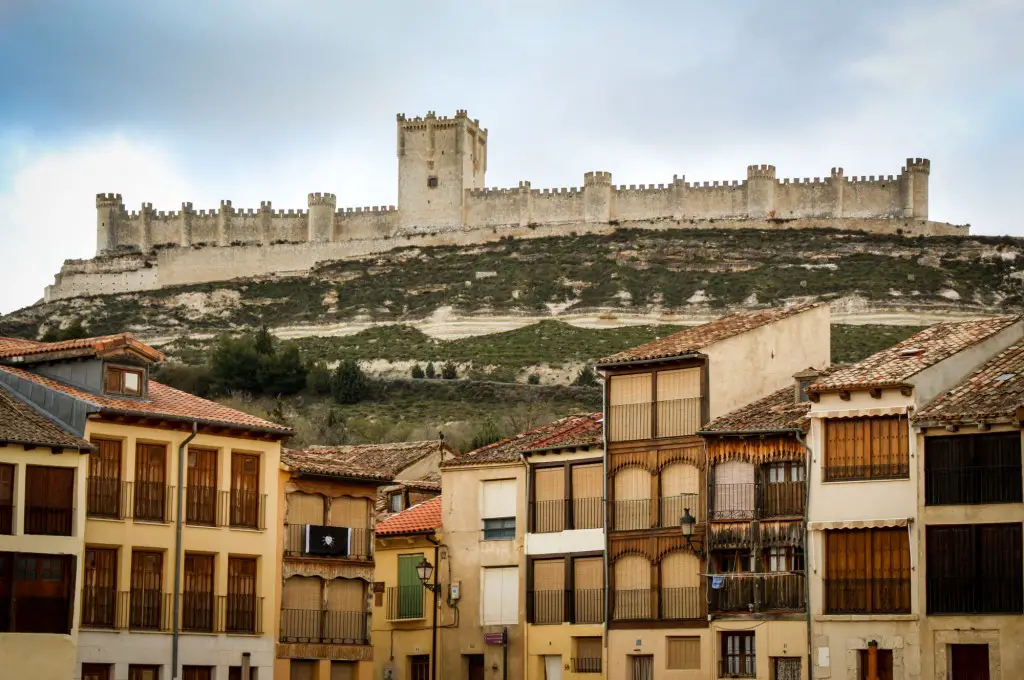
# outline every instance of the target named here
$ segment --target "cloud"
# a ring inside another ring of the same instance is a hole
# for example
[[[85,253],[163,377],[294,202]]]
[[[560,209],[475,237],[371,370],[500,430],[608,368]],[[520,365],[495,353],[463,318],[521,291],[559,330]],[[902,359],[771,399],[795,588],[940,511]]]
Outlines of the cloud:
[[[8,182],[0,191],[0,252],[4,252],[3,285],[0,289],[0,311],[9,311],[39,299],[65,259],[92,257],[96,246],[95,194],[115,187],[126,199],[161,201],[170,204],[194,192],[190,182],[165,151],[152,144],[120,137],[84,141],[72,148],[52,150],[21,146],[8,150],[9,158],[15,158]]]

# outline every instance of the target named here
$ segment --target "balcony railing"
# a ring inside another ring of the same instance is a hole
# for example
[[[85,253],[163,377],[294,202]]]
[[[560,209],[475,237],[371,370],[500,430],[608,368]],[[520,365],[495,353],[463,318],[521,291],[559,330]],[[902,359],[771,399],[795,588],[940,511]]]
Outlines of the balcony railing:
[[[646,589],[633,589],[613,590],[611,594],[612,604],[612,618],[619,621],[634,620],[694,620],[706,618],[705,598],[703,588],[699,587],[684,587],[680,588]]]
[[[586,498],[558,499],[530,502],[533,521],[532,532],[537,533],[548,533],[566,530],[601,528],[603,524],[603,514],[604,506],[602,497],[590,497]]]
[[[590,673],[597,674],[601,673],[602,665],[602,657],[572,657],[571,660],[572,673]]]
[[[74,509],[69,507],[30,506],[25,507],[24,528],[24,534],[59,536],[71,536],[72,532],[74,516]]]
[[[611,505],[612,514],[611,523],[614,530],[639,530],[652,528],[651,515],[651,499],[627,499],[613,501]]]
[[[349,559],[372,559],[373,529],[349,528],[350,536],[350,546]],[[305,555],[305,536],[306,524],[285,524],[285,556],[294,557],[300,557]],[[319,555],[315,557],[324,557],[329,558],[330,556]]]
[[[255,529],[266,529],[265,516],[266,494],[232,489],[231,491],[220,491],[220,504],[222,509],[221,520],[218,526],[226,526]]]
[[[1019,578],[1005,578],[941,577],[928,575],[926,583],[926,599],[928,613],[937,615],[952,614],[976,615],[989,614],[1024,614],[1024,592]]]
[[[712,520],[743,521],[764,518],[803,516],[805,507],[806,493],[806,486],[804,482],[747,483],[715,484],[712,488],[712,494],[710,514]]]
[[[717,483],[713,486],[710,512],[712,520],[753,520],[756,516],[756,496],[754,483],[743,483],[723,484]]]
[[[751,653],[741,656],[735,656],[719,660],[718,665],[718,678],[757,678],[756,665],[756,659],[755,654]]]
[[[51,596],[16,596],[12,599],[9,595],[0,595],[0,632],[43,633],[55,633],[66,634],[70,632],[70,609],[72,602],[71,597],[61,595]]]
[[[718,613],[733,613],[803,611],[806,605],[804,574],[793,573],[709,576],[710,588],[711,610]]]
[[[225,595],[216,597],[218,620],[223,622],[223,631],[227,633],[242,634],[262,634],[262,608],[263,598],[252,595]]]
[[[662,497],[660,505],[660,527],[679,527],[684,511],[688,509],[693,517],[700,523],[702,512],[699,494],[682,494],[680,495]]]
[[[1022,470],[1020,464],[1001,466],[967,466],[952,468],[925,468],[926,505],[932,506],[937,505],[1001,503],[1022,502]]]
[[[414,585],[385,588],[387,619],[391,621],[419,619],[423,619],[425,609],[424,604],[426,589],[419,584]]]
[[[674,437],[692,435],[698,431],[702,423],[702,397],[692,397],[665,401],[615,405],[608,408],[608,435],[610,441],[630,441],[664,437]]]
[[[135,481],[133,491],[133,518],[137,521],[157,522],[166,523],[172,520],[173,500],[175,496],[175,487],[158,482]]]
[[[775,517],[804,516],[806,500],[806,484],[802,482],[769,482],[760,487],[759,500],[759,516],[767,518]]]
[[[824,481],[844,481],[849,480],[890,479],[909,478],[909,461],[898,461],[866,465],[850,466],[826,465],[824,469]]]
[[[111,587],[86,587],[82,590],[82,604],[81,625],[85,628],[127,630],[171,631],[173,625],[173,595],[156,589],[138,589],[116,592]],[[263,597],[241,595],[216,596],[208,592],[186,592],[181,595],[180,621],[182,630],[195,633],[220,633],[261,634]]]
[[[825,597],[825,614],[869,614],[882,613],[891,614],[910,613],[910,602],[911,584],[910,579],[824,579]]]
[[[339,611],[282,609],[281,614],[281,624],[279,641],[283,643],[352,644],[369,644],[367,631],[367,611]]]
[[[187,524],[206,526],[216,526],[218,517],[217,508],[217,489],[213,486],[205,486],[191,485],[185,488],[185,501],[186,505],[185,520]]]
[[[604,622],[604,589],[588,589],[560,590],[537,590],[528,592],[527,611],[528,622],[536,624],[554,624],[561,623],[596,624]]]
[[[0,504],[0,535],[9,535],[13,534],[14,505],[9,501]]]
[[[126,510],[130,508],[129,501],[131,497],[131,483],[122,481],[118,478],[96,477],[88,477],[87,482],[87,516],[114,519],[124,519]]]

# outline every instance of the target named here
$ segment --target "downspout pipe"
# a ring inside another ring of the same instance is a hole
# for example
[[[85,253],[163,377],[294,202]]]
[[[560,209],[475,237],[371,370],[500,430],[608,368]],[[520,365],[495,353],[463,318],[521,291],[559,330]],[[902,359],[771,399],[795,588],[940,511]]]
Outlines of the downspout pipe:
[[[610,543],[609,532],[609,525],[608,492],[609,488],[608,477],[608,429],[606,420],[608,411],[608,379],[605,375],[602,387],[602,444],[603,448],[602,463],[602,468],[604,527],[604,558],[603,562],[604,592],[603,596],[604,612],[603,623],[604,633],[603,637],[604,653],[602,667],[607,669],[609,660],[608,656],[611,604],[609,552]]]
[[[524,541],[523,552],[528,554],[528,547],[526,543],[533,528],[533,519],[532,515],[533,509],[530,505],[532,473],[525,453],[521,452],[519,457],[524,467],[524,483],[526,512],[524,532]],[[531,621],[527,621],[523,628],[523,646],[522,661],[524,674],[528,674],[529,662],[529,634]],[[524,572],[530,568],[528,558],[524,567]],[[506,630],[505,648],[507,656],[507,628]],[[527,608],[532,611],[532,606]],[[526,593],[527,598],[531,596]]]
[[[809,569],[811,552],[810,538],[807,519],[810,502],[812,450],[798,431],[793,434],[798,444],[805,449],[807,460],[805,467],[805,506],[804,515],[805,557],[805,614],[807,633],[808,677],[813,677],[813,662],[810,581]]]
[[[176,680],[178,676],[178,668],[180,633],[179,617],[180,613],[180,598],[182,550],[183,516],[183,505],[185,482],[185,450],[188,444],[198,435],[198,423],[193,420],[191,434],[178,446],[178,476],[175,555],[173,593],[173,624],[171,674],[172,680]]]

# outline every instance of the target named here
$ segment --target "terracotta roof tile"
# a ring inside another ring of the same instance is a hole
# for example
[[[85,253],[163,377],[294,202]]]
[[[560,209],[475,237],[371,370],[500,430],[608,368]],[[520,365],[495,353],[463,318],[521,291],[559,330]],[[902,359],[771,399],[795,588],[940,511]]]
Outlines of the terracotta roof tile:
[[[66,394],[97,407],[103,412],[143,416],[160,416],[176,419],[196,420],[212,424],[279,434],[283,436],[291,435],[292,429],[167,386],[153,380],[148,380],[148,399],[119,398],[109,395],[97,395],[45,376],[15,366],[0,366],[1,371]]]
[[[77,350],[87,350],[87,353],[99,353],[119,347],[130,346],[147,355],[154,361],[163,361],[165,357],[161,352],[139,341],[130,332],[110,335],[53,342],[41,342],[16,338],[0,337],[0,359],[12,359],[10,358]]]
[[[441,467],[507,462],[517,461],[521,454],[533,451],[600,445],[603,441],[602,430],[602,413],[593,413],[570,416],[472,451],[454,460],[446,461]]]
[[[410,442],[311,447],[303,450],[288,449],[282,450],[282,462],[298,471],[313,474],[354,477],[386,481],[391,481],[405,468],[443,449],[447,454],[456,455],[452,449],[438,440],[426,440]]]
[[[976,422],[980,421],[1000,419],[1014,416],[1018,408],[1024,407],[1024,343],[1018,343],[997,355],[956,386],[939,396],[918,412],[914,418],[914,422],[950,422],[968,419]]]
[[[788,430],[799,429],[806,433],[810,424],[807,415],[811,405],[809,401],[797,402],[795,398],[796,383],[794,379],[793,384],[711,421],[702,428],[702,432],[713,433]],[[832,368],[823,372],[824,376],[838,369]]]
[[[815,392],[823,392],[848,389],[895,386],[901,385],[914,375],[995,334],[1023,318],[1019,316],[1002,316],[976,321],[938,323],[918,332],[901,342],[812,384],[808,390]]]
[[[787,318],[826,303],[807,303],[805,304],[775,308],[758,311],[744,311],[733,313],[702,325],[686,329],[666,337],[599,359],[598,365],[628,363],[648,360],[668,358],[694,353],[710,345],[758,328]]]
[[[436,497],[397,513],[378,523],[375,528],[375,534],[381,536],[398,535],[429,532],[442,526],[442,496]]]
[[[90,443],[66,431],[62,426],[48,418],[31,406],[20,400],[4,388],[0,386],[0,442],[31,445],[72,448],[82,450],[94,448]]]

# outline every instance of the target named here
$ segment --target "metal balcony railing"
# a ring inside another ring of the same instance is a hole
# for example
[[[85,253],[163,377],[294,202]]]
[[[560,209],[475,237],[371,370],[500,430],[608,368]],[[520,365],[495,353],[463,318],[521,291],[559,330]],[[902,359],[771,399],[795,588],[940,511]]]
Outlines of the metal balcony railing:
[[[671,496],[665,496],[661,498],[660,507],[660,527],[678,527],[684,511],[688,509],[693,517],[701,523],[703,514],[699,494],[683,494]]]
[[[137,521],[169,523],[172,519],[173,515],[173,506],[175,495],[175,487],[158,482],[135,481],[133,489],[132,517]]]
[[[695,434],[702,424],[702,397],[697,397],[661,401],[608,406],[608,434],[610,442],[631,441],[656,438],[685,436]]]
[[[897,461],[880,462],[867,465],[824,465],[824,481],[858,480],[877,479],[888,479],[909,478],[909,460]]]
[[[604,622],[604,588],[597,589],[555,590],[532,590],[527,592],[527,619],[529,623],[538,624],[572,623],[583,624],[598,624]]]
[[[948,614],[978,615],[991,614],[1024,614],[1024,592],[1020,578],[1002,577],[976,578],[972,576],[941,577],[928,574],[926,578],[926,594],[927,610],[929,614],[943,615]]]
[[[757,678],[756,665],[756,657],[753,653],[735,656],[731,656],[718,661],[718,678],[722,679],[731,678]]]
[[[391,621],[419,619],[424,619],[425,605],[424,607],[426,588],[419,584],[414,585],[385,588],[387,619]]]
[[[805,576],[800,572],[771,574],[729,574],[709,577],[711,608],[712,612],[721,613],[749,613],[793,611],[802,611],[806,608],[805,585]]]
[[[646,498],[642,499],[628,499],[611,501],[611,525],[613,529],[618,531],[629,530],[640,530],[652,528],[651,515],[651,499]]]
[[[778,517],[802,517],[805,511],[806,499],[806,484],[802,482],[768,482],[759,487],[758,504],[759,517],[769,518]]]
[[[604,503],[602,497],[580,497],[568,499],[556,499],[530,502],[530,509],[533,522],[532,527],[532,533],[549,533],[570,530],[599,528],[603,526]]]
[[[373,555],[372,547],[374,535],[372,529],[354,528],[348,528],[350,533],[350,551],[347,559],[372,559]],[[305,555],[305,538],[306,524],[285,524],[285,556],[298,557]]]
[[[220,504],[221,510],[218,525],[238,528],[265,529],[266,494],[233,489],[228,491],[220,491]]]
[[[825,614],[867,614],[880,613],[891,614],[910,613],[910,604],[911,582],[909,578],[870,579],[856,578],[826,578],[824,582],[825,598]]]
[[[611,595],[612,618],[619,621],[632,620],[698,620],[706,617],[705,596],[702,587],[680,587],[657,589],[634,589],[612,590]]]
[[[262,634],[262,610],[263,598],[252,595],[223,595],[216,598],[218,621],[223,621],[223,631],[228,633],[241,634]]]
[[[572,657],[571,660],[572,673],[589,673],[598,674],[602,672],[602,657]]]
[[[87,481],[87,516],[114,519],[125,519],[125,511],[130,507],[128,502],[131,497],[131,482],[122,482],[119,478],[89,477]]]
[[[218,517],[217,508],[217,488],[213,486],[190,485],[185,488],[185,520],[188,524],[204,526],[216,526]]]
[[[355,644],[368,644],[367,611],[342,611],[283,609],[281,613],[281,625],[279,641],[285,643]]]
[[[24,524],[24,533],[34,535],[71,536],[74,522],[74,509],[70,507],[57,507],[34,505],[27,505],[25,509]]]
[[[156,589],[141,588],[117,592],[111,587],[86,587],[82,591],[81,627],[94,629],[168,631],[173,628],[173,595]],[[212,633],[261,634],[263,598],[250,595],[228,595],[216,596],[211,592],[186,592],[181,595],[180,620],[181,630],[194,633]]]

